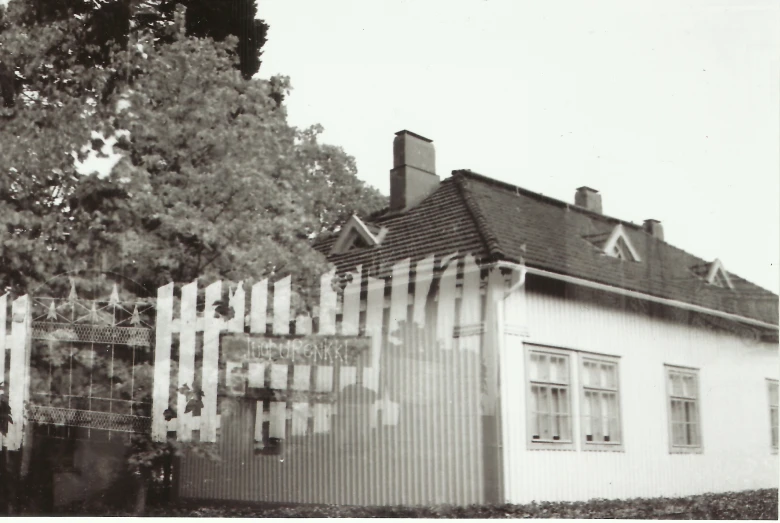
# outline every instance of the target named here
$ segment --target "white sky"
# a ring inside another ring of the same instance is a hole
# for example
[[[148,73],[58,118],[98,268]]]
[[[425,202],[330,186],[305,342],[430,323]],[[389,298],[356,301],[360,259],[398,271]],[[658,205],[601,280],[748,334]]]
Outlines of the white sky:
[[[638,223],[649,217],[663,221],[667,241],[705,259],[721,258],[727,269],[777,293],[780,288],[780,23],[780,4],[775,0],[522,1],[512,0],[258,0],[259,16],[271,24],[260,75],[289,74],[294,90],[287,102],[292,123],[301,127],[320,122],[325,128],[324,140],[341,146],[358,160],[359,177],[388,194],[394,132],[405,128],[435,140],[438,174],[446,178],[453,169],[465,168],[573,203],[575,189],[583,184],[601,190],[606,214]]]
[[[438,174],[446,178],[453,169],[467,168],[572,203],[575,188],[585,184],[601,191],[606,214],[638,223],[649,217],[663,221],[667,241],[705,259],[721,258],[728,270],[778,293],[780,286],[780,4],[775,0],[543,0],[259,0],[259,15],[271,25],[260,76],[289,75],[295,90],[287,100],[291,121],[300,127],[320,122],[325,128],[324,140],[341,146],[358,160],[359,177],[388,194],[393,132],[406,128],[435,140]]]

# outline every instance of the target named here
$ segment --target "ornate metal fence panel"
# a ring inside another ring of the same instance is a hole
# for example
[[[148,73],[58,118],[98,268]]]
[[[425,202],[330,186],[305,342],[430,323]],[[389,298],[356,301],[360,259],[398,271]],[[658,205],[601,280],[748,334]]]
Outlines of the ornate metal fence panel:
[[[109,297],[85,299],[78,296],[75,283],[72,278],[70,293],[66,298],[36,297],[31,298],[29,396],[26,405],[26,420],[42,425],[87,428],[86,437],[93,437],[93,433],[111,438],[111,433],[148,432],[151,425],[150,404],[154,301],[132,297],[123,301],[115,283]]]

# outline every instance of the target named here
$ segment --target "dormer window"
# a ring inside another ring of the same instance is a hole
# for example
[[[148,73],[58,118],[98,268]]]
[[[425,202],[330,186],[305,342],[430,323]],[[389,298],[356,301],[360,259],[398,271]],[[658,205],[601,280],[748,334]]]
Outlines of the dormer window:
[[[722,288],[729,289],[733,289],[734,288],[730,278],[721,261],[717,259],[712,262],[698,265],[691,267],[691,271],[711,285]]]
[[[366,248],[371,246],[368,241],[356,231],[350,231],[349,239],[345,242],[345,246],[342,252],[347,252],[360,249]]]
[[[338,238],[331,250],[331,254],[341,254],[357,250],[369,248],[380,244],[387,232],[386,228],[367,225],[354,214],[342,228]]]
[[[717,259],[711,263],[708,273],[706,277],[708,283],[717,287],[733,289],[733,286],[729,277],[721,261]]]
[[[634,248],[629,239],[622,224],[618,224],[613,230],[603,247],[603,251],[606,255],[614,257],[622,260],[639,262],[641,260],[637,252]]]

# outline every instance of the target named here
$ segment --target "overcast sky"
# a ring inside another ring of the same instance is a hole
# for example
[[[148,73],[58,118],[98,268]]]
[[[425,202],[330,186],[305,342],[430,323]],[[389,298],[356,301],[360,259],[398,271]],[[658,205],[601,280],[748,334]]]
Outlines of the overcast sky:
[[[260,76],[290,75],[294,89],[287,102],[294,125],[323,124],[325,141],[341,146],[356,158],[360,178],[388,194],[393,134],[405,128],[435,140],[438,174],[447,178],[452,170],[464,168],[572,203],[575,189],[585,184],[602,192],[605,214],[638,223],[649,217],[663,221],[667,241],[706,260],[720,258],[727,269],[777,293],[780,287],[780,4],[775,0],[545,0],[258,0],[259,16],[271,24]]]
[[[777,293],[780,287],[780,59],[780,4],[775,0],[524,1],[520,0],[259,0],[259,16],[271,24],[260,76],[290,75],[294,90],[288,101],[291,122],[301,127],[320,122],[325,128],[324,140],[341,146],[357,160],[360,178],[388,194],[394,132],[405,128],[434,140],[438,174],[444,178],[462,167],[572,203],[576,187],[587,185],[602,192],[605,214],[640,224],[646,217],[662,220],[668,242],[707,260],[720,258],[727,269]]]

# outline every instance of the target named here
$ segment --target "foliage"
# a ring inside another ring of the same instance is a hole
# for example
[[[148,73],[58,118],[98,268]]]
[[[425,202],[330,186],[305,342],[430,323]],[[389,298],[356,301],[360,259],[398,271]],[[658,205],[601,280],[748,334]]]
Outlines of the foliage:
[[[26,4],[23,17],[17,19],[19,23],[30,28],[70,20],[78,16],[80,31],[69,40],[70,47],[52,49],[57,54],[74,54],[78,64],[88,68],[109,65],[111,44],[115,43],[122,47],[126,46],[133,31],[146,30],[152,33],[154,37],[168,43],[172,42],[172,36],[167,28],[174,23],[177,5],[183,5],[187,10],[185,24],[187,35],[200,38],[209,38],[222,42],[232,35],[238,38],[238,46],[232,51],[240,58],[237,66],[245,78],[251,78],[259,69],[263,46],[266,42],[268,26],[263,20],[257,20],[257,6],[253,0],[37,0]]]
[[[9,237],[0,248],[0,278],[18,293],[60,272],[98,265],[153,289],[169,281],[189,281],[199,276],[235,280],[264,277],[274,273],[295,273],[303,287],[324,270],[324,259],[309,246],[308,238],[332,227],[352,212],[367,213],[384,205],[383,198],[356,179],[354,161],[339,148],[319,143],[320,127],[300,130],[288,125],[281,99],[290,89],[287,78],[245,81],[235,69],[234,38],[221,42],[184,35],[185,19],[182,9],[168,28],[169,42],[150,32],[131,32],[126,46],[116,45],[107,51],[106,65],[88,69],[77,55],[60,52],[89,32],[89,25],[74,17],[37,23],[31,38],[30,13],[20,2],[10,2],[0,37],[0,61],[27,83],[12,109],[5,109],[0,141],[5,145],[0,152],[0,209]],[[95,160],[122,156],[109,173],[88,173]]]
[[[491,505],[411,507],[405,506],[369,507],[326,505],[276,506],[252,506],[248,504],[199,503],[183,501],[173,505],[158,506],[149,510],[149,515],[160,517],[317,517],[382,518],[503,518],[632,519],[778,519],[778,492],[776,488],[750,491],[709,494],[675,498],[640,498],[625,500],[613,500],[597,499],[585,502],[544,502],[521,505]],[[92,508],[84,504],[72,507],[69,512],[83,514],[110,514],[96,507]]]
[[[254,2],[182,0],[191,12],[164,0],[36,1],[13,0],[0,13],[0,85],[3,101],[0,118],[0,212],[3,241],[0,245],[0,282],[16,296],[45,287],[59,274],[83,272],[89,268],[121,276],[124,295],[152,289],[171,281],[254,280],[280,274],[293,274],[297,295],[304,296],[326,268],[324,257],[311,247],[310,238],[337,226],[352,213],[367,214],[384,206],[384,198],[357,179],[354,160],[338,147],[320,143],[321,128],[297,129],[289,124],[283,101],[289,90],[288,78],[247,79],[256,69],[263,37],[254,21]],[[151,374],[149,365],[90,367],[88,354],[73,355],[84,375],[67,375],[76,392],[92,386],[95,375],[117,385],[120,394],[132,368],[136,385]],[[134,438],[128,465],[145,474],[165,456],[182,451],[179,444],[155,445],[146,438]],[[53,370],[34,379],[66,379],[61,364],[72,355],[70,343],[54,344],[41,365]],[[236,28],[237,23],[249,19],[253,28]],[[295,300],[296,306],[307,307],[305,300]]]

